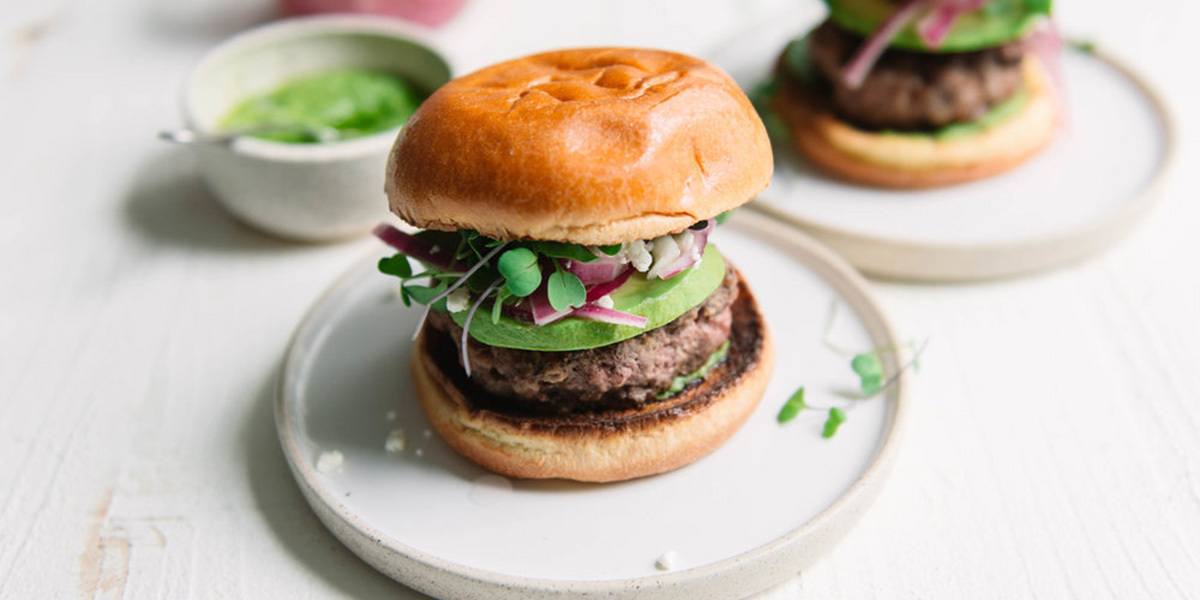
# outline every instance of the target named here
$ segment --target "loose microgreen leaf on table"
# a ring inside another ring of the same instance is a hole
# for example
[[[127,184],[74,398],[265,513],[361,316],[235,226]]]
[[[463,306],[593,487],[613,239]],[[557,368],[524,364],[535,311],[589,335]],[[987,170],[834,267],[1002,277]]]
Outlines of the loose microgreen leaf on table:
[[[883,367],[882,362],[878,354],[872,350],[872,352],[856,354],[851,361],[851,369],[860,377],[860,388],[863,394],[868,397],[872,396],[880,391],[883,381]]]
[[[828,416],[823,426],[822,437],[826,439],[830,439],[835,435],[842,424],[846,419],[846,415],[844,410],[838,407],[831,407],[828,411]]]
[[[800,412],[807,408],[804,400],[805,388],[801,385],[789,398],[781,408],[777,416],[777,421],[782,424],[790,421],[800,414]]]
[[[866,400],[881,393],[898,379],[901,374],[909,369],[917,370],[920,358],[929,343],[928,338],[918,347],[911,343],[896,347],[876,348],[866,352],[854,353],[835,343],[831,337],[837,313],[838,305],[836,298],[831,302],[829,312],[821,341],[832,352],[850,358],[850,370],[858,377],[861,396],[855,400]],[[848,410],[858,405],[820,407],[808,404],[805,399],[805,387],[801,386],[788,399],[780,409],[776,419],[781,425],[790,422],[805,410],[827,410],[827,415],[822,428],[822,437],[828,439],[834,437],[848,417]],[[901,351],[915,348],[911,359],[885,380],[884,356],[890,354],[898,356]]]

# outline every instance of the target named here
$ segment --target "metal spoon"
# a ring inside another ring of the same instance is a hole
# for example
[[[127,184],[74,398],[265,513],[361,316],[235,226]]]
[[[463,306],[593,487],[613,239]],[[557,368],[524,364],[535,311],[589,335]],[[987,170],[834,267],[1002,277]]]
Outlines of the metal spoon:
[[[241,137],[287,133],[292,134],[307,134],[312,136],[320,143],[326,143],[338,141],[341,137],[338,131],[332,128],[316,128],[304,126],[263,126],[253,128],[217,133],[205,133],[193,129],[183,128],[171,130],[163,130],[158,133],[159,139],[177,144],[207,144],[230,145]]]

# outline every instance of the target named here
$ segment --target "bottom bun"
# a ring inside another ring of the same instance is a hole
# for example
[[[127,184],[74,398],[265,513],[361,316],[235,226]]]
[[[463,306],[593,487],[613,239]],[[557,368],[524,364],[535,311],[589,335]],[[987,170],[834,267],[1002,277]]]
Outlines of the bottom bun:
[[[472,386],[457,362],[454,342],[442,333],[425,328],[418,340],[411,364],[419,400],[433,428],[456,451],[487,469],[510,477],[538,479],[557,478],[589,482],[607,482],[625,480],[666,472],[690,464],[716,449],[744,423],[762,398],[773,364],[772,343],[755,299],[743,279],[739,282],[739,295],[732,307],[732,331],[727,359],[700,382],[673,397],[635,409],[560,416],[547,416],[501,411],[484,390]]]
[[[1058,113],[1056,93],[1040,60],[1031,56],[1025,58],[1022,67],[1028,99],[1018,114],[980,132],[951,139],[940,140],[932,137],[875,132],[859,129],[837,118],[828,107],[826,100],[795,85],[786,85],[775,99],[772,107],[788,124],[796,149],[815,166],[833,175],[853,182],[892,188],[924,188],[961,183],[994,175],[1016,166],[1038,152],[1052,140],[1057,129]]]

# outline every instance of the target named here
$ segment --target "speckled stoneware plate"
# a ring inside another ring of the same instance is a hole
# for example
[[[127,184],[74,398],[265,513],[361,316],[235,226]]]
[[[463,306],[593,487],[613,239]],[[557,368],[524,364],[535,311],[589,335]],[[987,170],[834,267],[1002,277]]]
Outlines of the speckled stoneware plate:
[[[989,279],[1045,269],[1076,261],[1110,246],[1128,232],[1154,204],[1173,154],[1174,127],[1161,97],[1135,73],[1106,55],[1065,51],[1062,64],[1069,118],[1067,125],[1052,144],[1028,162],[1004,174],[976,182],[932,190],[900,191],[859,186],[832,179],[810,168],[785,144],[775,143],[776,169],[772,184],[753,206],[780,220],[796,226],[825,243],[866,273],[892,278],[939,281]],[[784,45],[806,27],[795,19],[780,19],[735,38],[709,56],[748,90],[765,79]]]
[[[400,304],[393,280],[375,273],[372,259],[353,268],[320,299],[299,328],[288,352],[276,409],[277,427],[285,453],[303,493],[326,526],[362,559],[408,587],[441,598],[542,598],[576,596],[615,598],[741,598],[788,580],[823,554],[846,533],[878,493],[892,463],[906,409],[907,373],[875,399],[849,399],[858,382],[839,346],[852,352],[898,345],[887,322],[860,276],[823,246],[757,213],[742,211],[716,232],[714,241],[743,272],[756,293],[776,342],[777,366],[763,402],[737,434],[712,455],[673,473],[617,484],[582,484],[560,481],[514,481],[492,475],[460,457],[429,431],[409,380],[408,357],[419,311]],[[809,404],[850,406],[847,420],[832,440],[820,437],[825,411],[807,411],[783,427],[775,416],[794,388],[806,385]],[[386,447],[390,432],[402,431],[403,449]],[[884,353],[886,372],[897,372],[900,359]],[[674,560],[668,572],[655,565],[666,554]]]

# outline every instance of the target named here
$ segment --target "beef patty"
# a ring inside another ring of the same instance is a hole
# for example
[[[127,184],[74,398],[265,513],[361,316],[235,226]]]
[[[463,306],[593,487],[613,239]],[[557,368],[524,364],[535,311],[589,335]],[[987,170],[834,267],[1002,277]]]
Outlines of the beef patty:
[[[931,129],[979,118],[991,107],[1011,97],[1022,85],[1021,63],[1026,49],[1020,40],[997,47],[966,53],[927,53],[887,49],[859,88],[851,89],[840,81],[839,74],[863,42],[863,38],[826,21],[809,36],[809,55],[818,72],[830,85],[835,112],[853,123],[871,128],[911,130]]]
[[[593,349],[559,352],[542,352],[493,347],[469,339],[468,353],[472,368],[472,382],[493,394],[511,399],[515,407],[539,413],[561,414],[635,407],[656,400],[656,395],[670,386],[674,377],[696,371],[731,335],[731,306],[736,298],[738,277],[734,268],[728,268],[720,286],[701,304],[664,326],[621,342]],[[453,339],[457,349],[462,331],[446,313],[430,312],[428,325]]]

